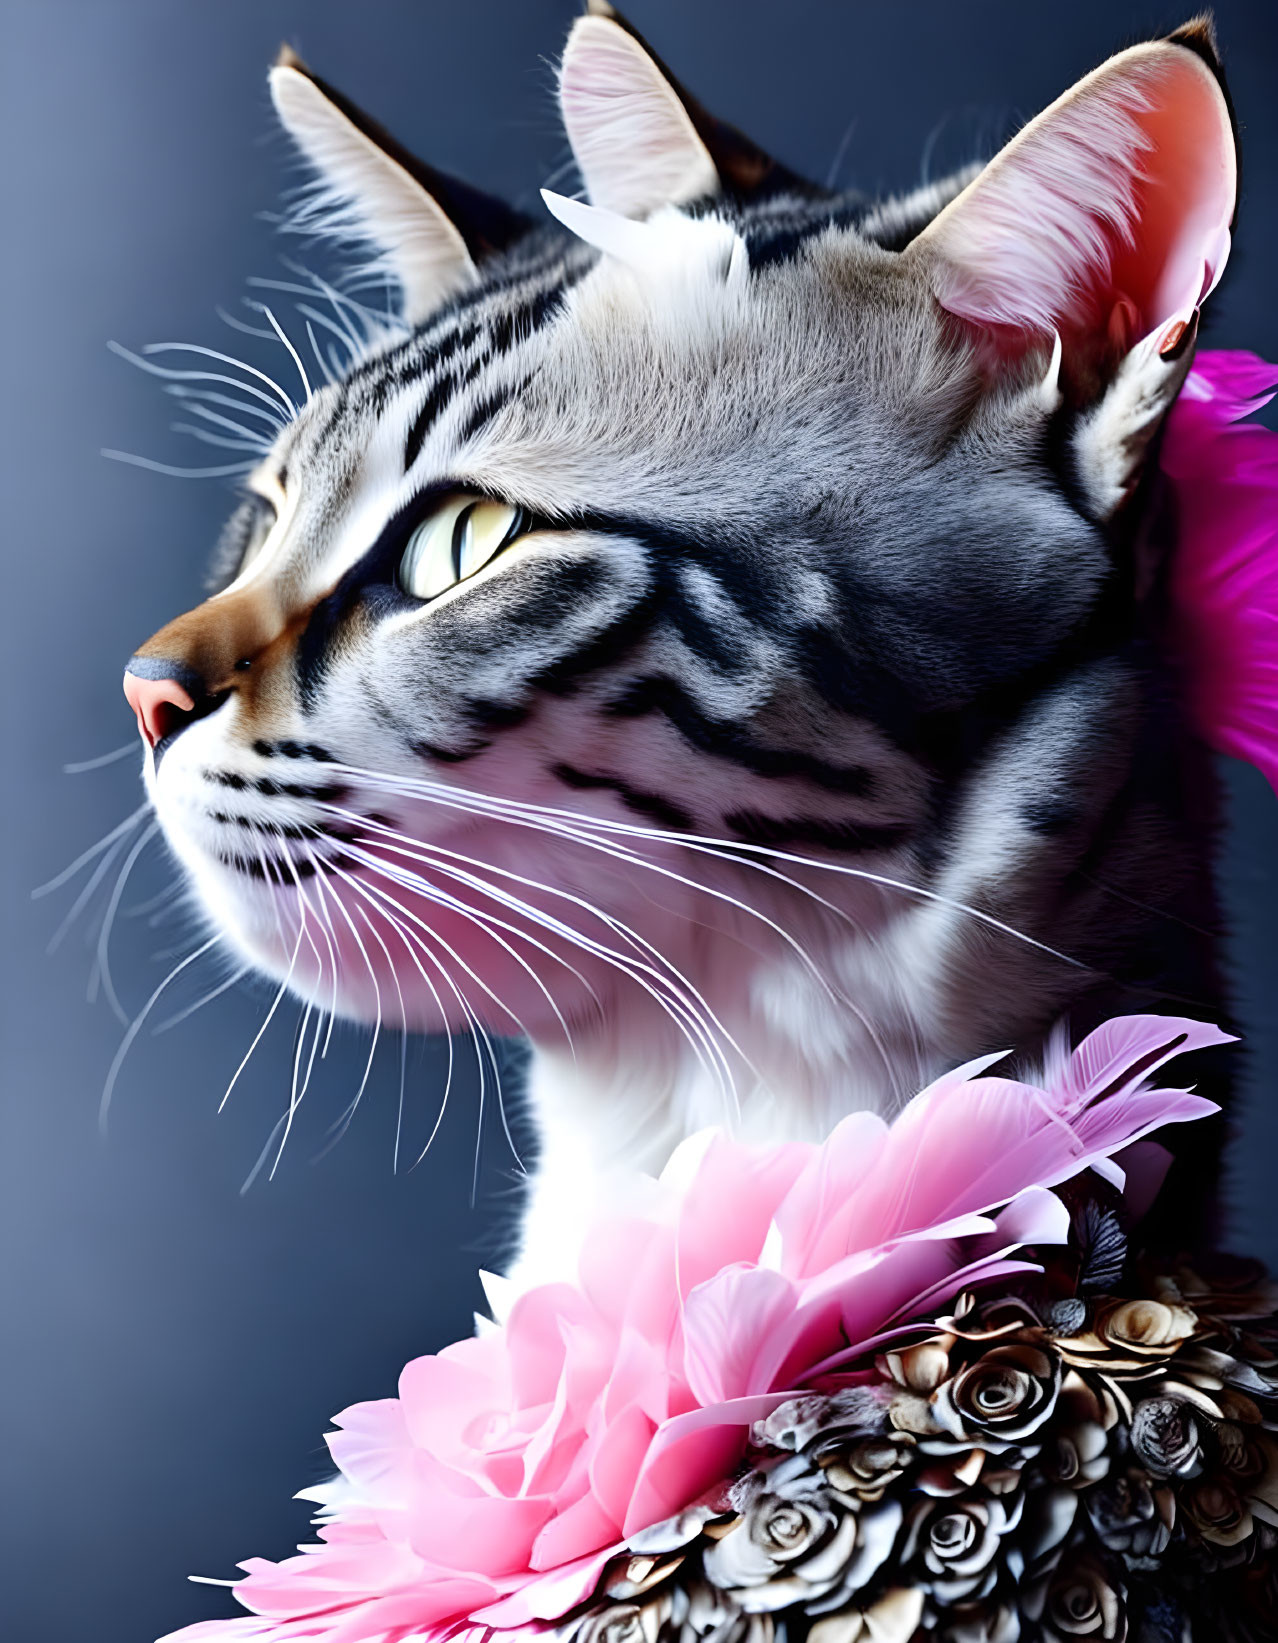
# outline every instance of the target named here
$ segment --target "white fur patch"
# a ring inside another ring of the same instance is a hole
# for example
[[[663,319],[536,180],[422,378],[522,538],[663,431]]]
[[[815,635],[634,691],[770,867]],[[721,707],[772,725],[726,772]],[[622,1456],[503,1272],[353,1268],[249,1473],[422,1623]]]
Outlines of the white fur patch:
[[[745,278],[749,265],[744,243],[730,224],[715,216],[691,218],[670,207],[642,224],[603,207],[584,204],[544,189],[541,196],[551,214],[581,240],[627,267],[644,281],[658,282],[665,288],[673,282],[726,282]]]

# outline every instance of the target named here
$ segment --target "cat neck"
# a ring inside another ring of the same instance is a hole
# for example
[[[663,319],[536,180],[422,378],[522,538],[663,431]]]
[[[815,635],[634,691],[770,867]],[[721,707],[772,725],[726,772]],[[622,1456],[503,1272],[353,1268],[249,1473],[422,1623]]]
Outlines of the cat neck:
[[[571,1048],[560,1042],[533,1046],[528,1091],[540,1130],[540,1158],[533,1180],[521,1256],[511,1275],[521,1286],[568,1276],[595,1208],[637,1170],[657,1176],[682,1141],[714,1125],[748,1141],[821,1140],[848,1111],[869,1110],[889,1115],[955,1057],[947,1032],[933,1005],[934,979],[914,955],[905,920],[865,933],[806,930],[803,943],[756,939],[749,948],[724,936],[718,945],[701,930],[699,1024],[674,1018],[638,989],[626,1005],[575,1031]]]

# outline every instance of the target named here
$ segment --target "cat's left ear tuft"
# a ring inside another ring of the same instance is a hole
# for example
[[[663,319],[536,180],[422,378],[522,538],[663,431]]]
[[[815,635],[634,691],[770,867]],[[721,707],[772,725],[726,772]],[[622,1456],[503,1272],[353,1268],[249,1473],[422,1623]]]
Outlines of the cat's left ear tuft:
[[[736,129],[712,116],[687,92],[643,38],[606,0],[588,0],[587,11],[571,29],[560,68],[559,100],[566,131],[591,204],[631,217],[644,218],[662,207],[720,195],[748,198],[781,187],[809,193],[811,188]]]
[[[528,230],[527,220],[474,189],[423,164],[366,114],[307,68],[290,47],[283,46],[268,79],[278,118],[317,175],[319,190],[301,215],[305,227],[366,243],[400,286],[404,319],[416,324],[475,281],[477,263]]]

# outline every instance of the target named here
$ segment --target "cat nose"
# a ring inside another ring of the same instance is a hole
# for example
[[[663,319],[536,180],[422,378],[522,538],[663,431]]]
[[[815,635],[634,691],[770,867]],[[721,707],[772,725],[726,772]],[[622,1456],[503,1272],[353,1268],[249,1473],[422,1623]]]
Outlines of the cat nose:
[[[155,749],[157,745],[215,707],[220,699],[209,697],[202,683],[187,666],[151,657],[134,656],[127,665],[123,682],[126,699],[135,712],[140,733],[149,747]]]

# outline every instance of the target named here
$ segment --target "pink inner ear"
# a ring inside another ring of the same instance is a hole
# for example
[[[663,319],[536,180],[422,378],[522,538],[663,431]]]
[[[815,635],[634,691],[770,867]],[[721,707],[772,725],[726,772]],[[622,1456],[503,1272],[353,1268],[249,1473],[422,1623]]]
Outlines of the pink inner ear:
[[[1169,65],[1157,103],[1135,116],[1150,145],[1136,187],[1132,241],[1116,245],[1110,274],[1113,289],[1133,301],[1140,317],[1140,337],[1196,306],[1219,279],[1229,253],[1229,227],[1234,211],[1237,183],[1234,140],[1223,98],[1211,73],[1196,55],[1182,52],[1187,61]]]
[[[915,243],[934,258],[932,279],[941,305],[963,318],[1004,332],[1062,333],[1067,363],[1120,349],[1195,306],[1217,280],[1227,257],[1237,184],[1234,140],[1225,99],[1210,69],[1195,53],[1176,44],[1132,47],[1086,78],[1022,131]]]

